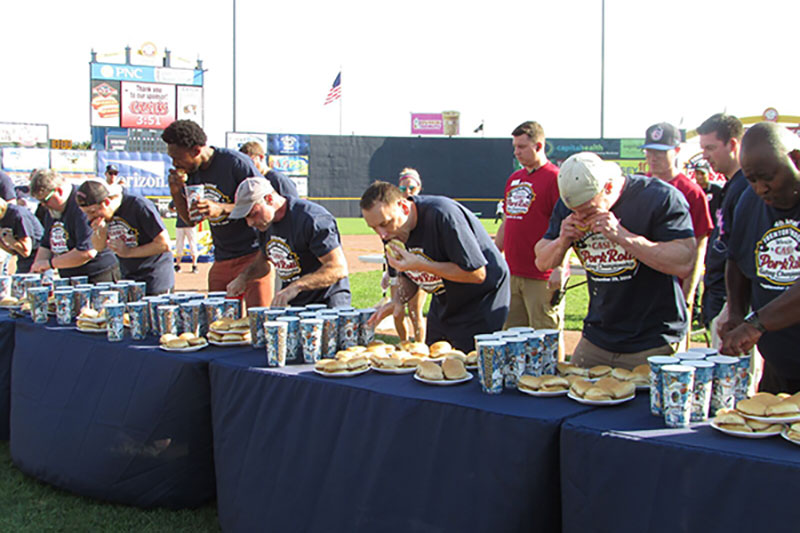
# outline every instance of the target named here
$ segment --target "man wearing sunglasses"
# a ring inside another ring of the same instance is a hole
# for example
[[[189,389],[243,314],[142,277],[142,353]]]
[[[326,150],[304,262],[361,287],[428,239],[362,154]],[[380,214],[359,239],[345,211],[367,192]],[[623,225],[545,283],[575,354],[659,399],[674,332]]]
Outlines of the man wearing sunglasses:
[[[125,194],[120,185],[108,185],[98,180],[86,180],[78,189],[76,195],[77,203],[88,218],[93,231],[92,236],[93,247],[97,250],[111,249],[118,258],[122,275],[127,279],[146,282],[146,295],[156,295],[168,292],[174,287],[174,275],[169,235],[157,210],[152,202],[140,196]]]
[[[86,216],[81,210],[76,201],[76,191],[61,175],[51,169],[40,169],[33,172],[30,185],[32,196],[47,208],[44,227],[44,235],[30,271],[37,273],[43,272],[49,269],[57,269],[61,278],[82,275],[88,276],[90,283],[105,281],[116,281],[120,279],[120,270],[116,257],[109,248],[99,252],[93,247],[91,239],[92,229]]]

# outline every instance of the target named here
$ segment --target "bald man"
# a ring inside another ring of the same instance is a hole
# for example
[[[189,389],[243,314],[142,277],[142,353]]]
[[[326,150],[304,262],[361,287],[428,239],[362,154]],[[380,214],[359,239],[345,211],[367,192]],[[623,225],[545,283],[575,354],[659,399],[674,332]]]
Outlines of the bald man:
[[[800,343],[800,287],[795,283],[800,273],[800,139],[788,130],[773,123],[758,123],[743,136],[740,157],[741,167],[751,187],[743,192],[735,213],[730,233],[726,277],[728,292],[728,320],[721,325],[722,353],[733,355],[744,355],[755,343],[764,359],[764,369],[758,390],[776,393],[800,391],[800,357],[795,350]]]

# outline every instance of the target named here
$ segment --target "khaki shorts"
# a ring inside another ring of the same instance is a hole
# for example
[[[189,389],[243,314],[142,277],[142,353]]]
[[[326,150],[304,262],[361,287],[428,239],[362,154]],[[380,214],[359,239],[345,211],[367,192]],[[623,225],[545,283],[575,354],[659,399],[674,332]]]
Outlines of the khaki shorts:
[[[595,345],[582,336],[575,349],[570,362],[575,365],[586,368],[590,368],[597,365],[607,365],[616,368],[624,368],[630,370],[641,364],[646,364],[648,357],[656,355],[671,355],[676,353],[676,347],[668,344],[658,347],[638,352],[629,353],[611,352],[603,349]]]
[[[564,298],[557,307],[550,306],[550,302],[555,291],[547,288],[547,281],[531,279],[512,275],[510,279],[510,287],[511,295],[508,315],[503,329],[521,326],[528,326],[537,329],[561,329],[563,325],[565,304]]]

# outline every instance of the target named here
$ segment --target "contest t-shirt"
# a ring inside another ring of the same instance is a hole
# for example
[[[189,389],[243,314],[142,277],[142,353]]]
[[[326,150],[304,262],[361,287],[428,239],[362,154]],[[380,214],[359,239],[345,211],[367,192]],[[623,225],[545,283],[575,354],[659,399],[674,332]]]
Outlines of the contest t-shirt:
[[[788,290],[800,276],[800,205],[788,210],[780,210],[765,204],[751,188],[747,187],[742,194],[735,212],[728,241],[729,259],[735,262],[743,274],[751,283],[751,308],[757,310]],[[800,357],[797,352],[800,341],[800,324],[777,331],[769,331],[763,334],[758,343],[759,351],[783,377],[790,379],[800,379]]]
[[[153,203],[142,197],[123,193],[121,203],[114,215],[108,223],[108,238],[121,240],[129,247],[135,247],[151,243],[165,228],[161,218]],[[147,295],[161,294],[173,288],[174,284],[174,273],[172,261],[172,255],[168,250],[156,255],[139,258],[126,258],[118,257],[122,276],[126,279],[147,282],[146,291]]]
[[[18,240],[27,237],[31,239],[32,250],[28,257],[23,257],[17,253],[17,272],[22,273],[29,272],[31,266],[34,260],[40,244],[44,231],[43,227],[36,217],[26,208],[9,203],[5,214],[0,220],[0,228],[6,231],[10,231],[11,235]]]
[[[260,233],[261,248],[275,270],[283,288],[303,276],[314,272],[322,266],[319,258],[341,246],[340,234],[334,217],[323,207],[310,201],[290,196],[287,199],[287,211],[281,220],[273,223],[265,232]],[[349,280],[345,277],[329,287],[300,292],[289,304],[293,306],[302,306],[311,303],[324,303],[330,307],[349,306],[351,298]]]
[[[584,321],[583,335],[592,343],[608,351],[623,353],[633,353],[677,342],[684,336],[687,324],[686,304],[676,277],[654,270],[602,235],[591,231],[572,245],[586,272],[590,297],[588,313]],[[695,237],[687,203],[680,191],[658,179],[634,175],[627,177],[623,191],[611,210],[624,228],[653,242],[664,242]],[[554,210],[545,239],[556,240],[560,233],[561,223],[571,212],[560,200]]]
[[[462,350],[472,350],[473,335],[500,330],[506,318],[510,299],[509,272],[505,261],[486,231],[474,214],[452,199],[440,196],[417,195],[408,199],[415,203],[417,211],[417,222],[406,243],[406,248],[409,252],[435,262],[453,262],[465,271],[472,271],[484,266],[486,271],[486,279],[478,285],[445,280],[427,272],[406,271],[402,273],[425,291],[433,294],[427,319],[429,333],[436,332],[443,333],[447,341]],[[442,340],[429,335],[427,341]]]
[[[559,198],[557,179],[559,168],[548,161],[546,164],[530,173],[524,168],[515,172],[507,179],[504,204],[505,216],[503,245],[506,262],[512,275],[532,279],[547,280],[553,270],[542,272],[536,267],[534,248],[547,229],[552,211]]]
[[[190,174],[187,180],[188,185],[204,185],[204,197],[215,202],[226,203],[234,203],[236,189],[243,180],[250,177],[262,177],[251,158],[243,153],[224,148],[211,147],[215,150],[209,167]],[[214,256],[217,261],[236,258],[250,254],[258,248],[258,236],[256,230],[249,227],[244,219],[229,219],[226,213],[214,219],[208,219],[214,247]],[[282,174],[270,170],[266,177],[278,194],[285,197],[290,196],[297,197],[297,191],[293,182]]]
[[[93,231],[86,216],[79,207],[75,198],[76,191],[73,186],[66,203],[65,208],[58,218],[54,218],[52,213],[48,210],[45,217],[44,231],[41,246],[50,250],[54,256],[62,254],[74,249],[81,251],[93,249],[91,237]],[[105,272],[114,267],[117,263],[116,255],[107,247],[88,262],[78,267],[59,269],[59,276],[63,278],[82,275],[93,276]]]
[[[742,194],[749,186],[743,172],[740,170],[722,187],[720,208],[712,214],[716,224],[708,242],[705,261],[704,289],[703,300],[703,316],[708,319],[715,317],[721,310],[726,300],[725,274],[725,266],[728,256],[728,234],[735,219],[734,212]]]

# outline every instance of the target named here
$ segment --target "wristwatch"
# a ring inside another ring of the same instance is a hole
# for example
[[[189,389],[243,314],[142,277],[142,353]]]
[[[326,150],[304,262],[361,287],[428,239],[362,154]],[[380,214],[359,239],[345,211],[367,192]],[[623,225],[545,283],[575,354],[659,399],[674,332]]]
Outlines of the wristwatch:
[[[759,319],[757,311],[752,311],[744,318],[744,322],[750,325],[755,328],[761,333],[766,333],[766,329],[761,323]]]

